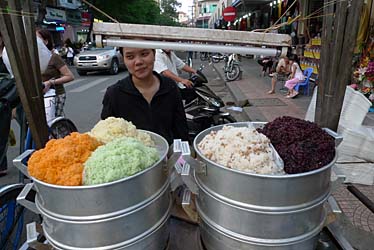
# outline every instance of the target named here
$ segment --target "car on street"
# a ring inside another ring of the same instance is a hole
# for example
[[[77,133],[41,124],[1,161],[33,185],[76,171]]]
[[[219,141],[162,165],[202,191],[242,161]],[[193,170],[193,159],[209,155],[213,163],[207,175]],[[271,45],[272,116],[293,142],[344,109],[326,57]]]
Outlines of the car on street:
[[[85,75],[89,72],[98,71],[104,71],[114,75],[118,73],[119,69],[127,69],[123,61],[123,58],[119,50],[120,48],[107,46],[102,48],[95,47],[91,47],[84,51],[78,54],[74,58],[74,65],[79,75]]]

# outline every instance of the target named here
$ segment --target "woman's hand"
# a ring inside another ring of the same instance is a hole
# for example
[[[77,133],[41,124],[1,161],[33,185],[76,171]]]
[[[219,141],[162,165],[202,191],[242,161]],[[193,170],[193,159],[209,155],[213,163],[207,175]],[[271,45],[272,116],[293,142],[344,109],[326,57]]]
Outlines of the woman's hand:
[[[189,80],[188,79],[184,79],[180,82],[183,84],[188,88],[192,88],[193,87],[193,83]]]
[[[52,84],[52,81],[50,80],[43,82],[44,86],[43,91],[44,95],[49,90]]]

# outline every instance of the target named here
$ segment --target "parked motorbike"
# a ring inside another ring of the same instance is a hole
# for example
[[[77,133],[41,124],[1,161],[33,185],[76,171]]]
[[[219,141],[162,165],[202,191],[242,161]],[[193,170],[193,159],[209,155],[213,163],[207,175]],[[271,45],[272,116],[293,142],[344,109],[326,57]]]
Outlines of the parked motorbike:
[[[208,52],[200,52],[200,60],[203,61],[208,61],[210,57],[210,53]]]
[[[227,56],[224,57],[225,65],[223,68],[227,81],[232,81],[236,80],[240,77],[241,71],[239,64],[239,63],[236,59],[236,54],[231,54],[231,55],[227,57]]]
[[[217,53],[211,56],[211,58],[213,63],[217,63],[221,61],[226,60],[224,59],[229,57],[228,56],[220,53]]]
[[[202,72],[203,67],[200,67],[196,74],[192,75],[190,79],[193,84],[193,88],[188,89],[186,88],[182,90],[182,98],[186,101],[184,106],[186,114],[189,131],[189,135],[191,142],[192,142],[196,135],[202,131],[212,126],[223,124],[236,122],[236,119],[229,114],[231,113],[220,111],[225,105],[221,98],[216,95],[206,84],[208,81],[204,74]]]

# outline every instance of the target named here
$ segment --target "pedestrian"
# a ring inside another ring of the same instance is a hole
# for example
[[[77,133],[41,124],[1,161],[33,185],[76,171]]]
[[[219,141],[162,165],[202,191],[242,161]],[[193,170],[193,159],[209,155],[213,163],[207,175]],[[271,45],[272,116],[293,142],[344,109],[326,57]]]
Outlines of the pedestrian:
[[[297,55],[294,54],[290,56],[289,61],[289,62],[291,66],[291,74],[289,78],[291,80],[286,81],[285,87],[289,90],[287,95],[286,98],[293,98],[297,96],[298,94],[298,92],[294,89],[297,84],[305,80],[305,77],[301,69],[298,59]]]
[[[66,55],[67,59],[67,63],[70,67],[71,66],[73,65],[74,51],[72,47],[67,43],[64,45],[67,49],[67,53]]]
[[[275,71],[271,74],[268,75],[272,77],[271,86],[271,90],[267,92],[269,93],[267,94],[274,94],[277,81],[284,79],[286,79],[290,71],[289,59],[285,55],[285,57],[280,58],[277,64]]]
[[[162,136],[167,140],[169,144],[173,144],[173,139],[177,139],[188,140],[188,131],[186,118],[181,97],[178,89],[175,83],[170,79],[161,75],[154,71],[155,53],[155,49],[133,48],[121,48],[123,55],[124,61],[130,75],[108,88],[106,92],[102,103],[103,107],[101,114],[101,119],[105,119],[111,116],[123,118],[128,121],[130,121],[138,128],[154,132]]]
[[[50,89],[55,89],[56,96],[55,99],[55,117],[63,115],[63,110],[66,98],[66,93],[63,84],[74,80],[74,76],[67,66],[63,60],[58,54],[52,53],[53,45],[52,37],[49,31],[42,29],[37,30],[37,36],[41,38],[46,46],[50,50],[52,55],[49,61],[46,70],[42,74],[42,79],[44,86],[43,92],[46,93]]]
[[[188,73],[196,74],[196,70],[190,67],[186,64],[179,58],[177,57],[175,53],[171,50],[163,49],[165,50],[157,49],[156,52],[156,59],[154,67],[154,70],[158,73],[173,80],[177,83],[182,83],[185,87],[190,88],[193,86],[192,82],[188,79],[183,78],[179,76],[178,71],[178,70],[182,70]]]
[[[7,175],[7,152],[9,135],[10,129],[12,109],[11,105],[5,100],[4,101],[1,97],[0,102],[0,157],[0,177]],[[2,54],[4,47],[4,43],[2,39],[1,32],[0,34],[0,74],[5,74],[0,76],[2,77],[9,73],[3,61]],[[0,90],[2,81],[0,79]]]
[[[181,59],[177,57],[175,53],[171,50],[163,49],[165,50],[158,49],[156,52],[156,59],[155,63],[154,70],[160,74],[173,80],[176,82],[181,92],[182,98],[186,103],[189,103],[196,98],[196,93],[192,88],[194,84],[188,79],[183,78],[178,75],[178,70],[182,70],[188,73],[193,74],[197,74],[196,70],[184,63]]]

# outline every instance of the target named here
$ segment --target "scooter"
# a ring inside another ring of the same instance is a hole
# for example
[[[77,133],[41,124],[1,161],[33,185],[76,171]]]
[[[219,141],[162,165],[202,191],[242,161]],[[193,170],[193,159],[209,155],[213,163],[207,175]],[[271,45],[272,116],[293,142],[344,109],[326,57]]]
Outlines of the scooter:
[[[227,81],[232,81],[236,80],[240,77],[241,71],[239,64],[239,63],[236,59],[236,54],[231,54],[229,57],[225,56],[224,61],[225,61],[225,65],[223,68]]]
[[[212,54],[211,59],[213,63],[217,63],[226,59],[224,58],[227,58],[227,55],[219,53],[217,53],[213,55]]]
[[[202,131],[212,126],[236,122],[236,119],[229,114],[231,113],[220,111],[225,105],[221,98],[216,95],[206,84],[208,81],[204,74],[202,72],[203,66],[201,66],[197,73],[191,76],[190,80],[193,84],[193,88],[189,89],[182,89],[182,97],[189,97],[185,100],[185,104],[184,106],[186,114],[187,121],[189,132],[190,141],[192,142],[196,135]],[[183,91],[188,91],[188,95],[183,94]]]

